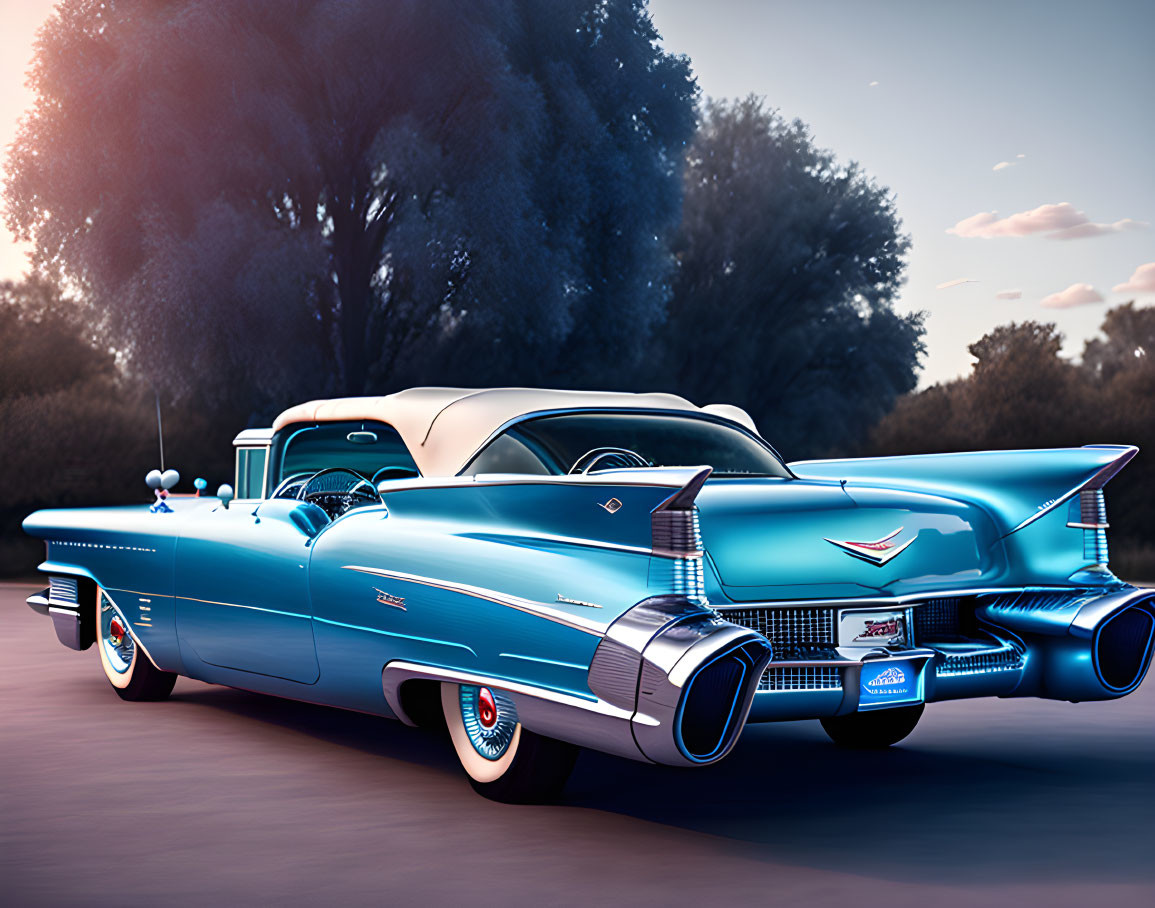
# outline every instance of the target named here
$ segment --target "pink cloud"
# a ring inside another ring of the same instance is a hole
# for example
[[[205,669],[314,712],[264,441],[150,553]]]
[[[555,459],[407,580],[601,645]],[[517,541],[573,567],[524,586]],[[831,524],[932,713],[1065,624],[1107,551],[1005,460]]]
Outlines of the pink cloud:
[[[1048,308],[1067,308],[1085,304],[1102,302],[1105,298],[1088,283],[1076,283],[1061,291],[1050,295],[1041,300],[1041,305]]]
[[[996,293],[995,298],[1001,300],[1017,300],[1022,298],[1022,289],[1008,289],[999,291]]]
[[[1045,204],[1032,210],[1014,214],[1000,219],[996,212],[981,212],[960,221],[945,232],[967,238],[1017,237],[1040,234],[1052,239],[1079,239],[1146,227],[1145,223],[1126,218],[1109,224],[1092,222],[1083,212],[1076,209],[1068,202],[1054,204]]]
[[[992,169],[997,172],[1014,166],[1013,162],[1001,161],[995,165]]]
[[[1111,288],[1116,293],[1140,293],[1155,292],[1155,261],[1138,266],[1128,281]]]

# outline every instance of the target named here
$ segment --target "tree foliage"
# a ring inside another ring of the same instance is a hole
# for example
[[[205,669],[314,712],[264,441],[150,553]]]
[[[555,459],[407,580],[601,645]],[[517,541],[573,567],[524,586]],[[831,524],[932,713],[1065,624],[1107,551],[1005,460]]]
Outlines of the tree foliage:
[[[1136,375],[1144,371],[1138,367],[1149,367],[1155,354],[1155,307],[1136,308],[1133,301],[1109,310],[1102,326],[1103,338],[1090,338],[1085,344],[1083,354],[1083,364],[1099,378],[1109,381],[1121,373]]]
[[[104,338],[113,339],[128,362],[163,388],[215,399],[362,393],[409,382],[593,382],[631,367],[664,309],[669,258],[665,241],[679,211],[681,151],[692,133],[695,87],[686,60],[662,52],[643,0],[237,0],[63,0],[40,34],[32,76],[36,99],[7,160],[6,217],[15,233],[34,242],[37,269],[81,291]]]
[[[877,454],[928,453],[947,451],[1073,446],[1097,443],[1136,444],[1144,452],[1108,486],[1111,545],[1120,556],[1111,560],[1116,570],[1144,581],[1155,577],[1155,433],[1155,364],[1147,351],[1155,349],[1155,307],[1137,308],[1131,302],[1107,311],[1102,328],[1103,336],[1086,341],[1081,364],[1061,357],[1062,337],[1054,324],[1029,322],[998,327],[968,347],[976,361],[969,376],[903,397],[874,430],[869,447]]]
[[[63,296],[50,284],[36,278],[20,283],[0,282],[0,425],[0,575],[31,572],[44,553],[41,543],[20,533],[20,522],[33,508],[147,502],[151,494],[142,481],[147,471],[159,465],[154,396],[148,388],[121,371],[115,353],[95,339],[79,303]],[[168,411],[165,438],[169,466],[176,466],[185,474],[183,488],[190,489],[194,470],[215,483],[227,481],[231,473],[229,440],[237,427],[218,424],[211,412],[196,408]]]
[[[922,344],[922,317],[897,315],[891,304],[902,280],[909,240],[903,235],[892,197],[853,164],[841,166],[830,152],[817,148],[803,122],[787,122],[753,96],[741,101],[709,103],[687,158],[683,222],[674,247],[678,262],[669,318],[662,332],[659,361],[666,381],[692,400],[738,403],[751,413],[762,431],[792,459],[855,445],[902,393],[913,388]]]

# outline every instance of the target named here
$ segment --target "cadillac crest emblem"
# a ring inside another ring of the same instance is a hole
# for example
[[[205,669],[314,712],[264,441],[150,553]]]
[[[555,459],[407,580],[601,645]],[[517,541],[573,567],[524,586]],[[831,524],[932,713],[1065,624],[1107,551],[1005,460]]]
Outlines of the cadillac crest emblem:
[[[903,531],[904,527],[900,527],[889,534],[877,540],[870,542],[842,541],[825,537],[825,541],[841,548],[848,553],[861,559],[880,566],[889,562],[913,543],[917,537],[917,533],[908,540],[900,544],[896,542],[896,537]]]

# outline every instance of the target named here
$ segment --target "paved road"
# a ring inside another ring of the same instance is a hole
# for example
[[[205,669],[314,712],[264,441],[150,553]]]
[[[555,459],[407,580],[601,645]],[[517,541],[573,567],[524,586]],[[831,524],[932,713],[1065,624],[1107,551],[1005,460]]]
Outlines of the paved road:
[[[170,702],[123,704],[103,680],[95,648],[77,654],[58,645],[48,622],[22,605],[32,587],[9,585],[0,589],[0,899],[5,905],[158,903],[168,905],[306,904],[477,905],[719,904],[722,893],[737,903],[904,905],[1042,904],[1091,908],[1155,904],[1155,684],[1120,702],[1075,705],[1033,701],[982,701],[932,706],[905,746],[880,754],[850,754],[828,746],[816,722],[751,727],[728,761],[699,771],[670,770],[584,753],[560,807],[509,807],[474,796],[441,740],[393,722],[180,680]]]

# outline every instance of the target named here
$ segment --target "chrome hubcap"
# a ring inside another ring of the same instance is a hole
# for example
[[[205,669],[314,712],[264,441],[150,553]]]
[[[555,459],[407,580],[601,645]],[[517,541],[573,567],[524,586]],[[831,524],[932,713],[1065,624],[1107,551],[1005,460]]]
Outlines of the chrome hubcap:
[[[464,727],[471,744],[482,757],[491,760],[498,760],[508,750],[518,723],[517,712],[512,700],[503,692],[484,687],[460,685],[460,705]]]
[[[109,664],[116,673],[122,674],[128,671],[132,664],[135,653],[135,643],[125,627],[123,622],[103,592],[100,593],[99,623],[100,627],[100,643]]]

